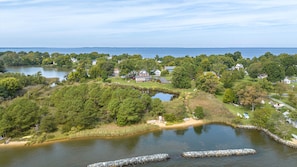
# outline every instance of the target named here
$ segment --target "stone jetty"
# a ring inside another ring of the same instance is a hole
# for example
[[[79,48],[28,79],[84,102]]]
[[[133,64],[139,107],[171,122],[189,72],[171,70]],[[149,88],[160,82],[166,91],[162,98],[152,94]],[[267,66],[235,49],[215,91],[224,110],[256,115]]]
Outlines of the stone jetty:
[[[100,162],[88,165],[87,167],[115,167],[130,166],[134,166],[138,164],[142,164],[152,162],[156,162],[168,160],[170,158],[168,154],[155,154],[151,155],[141,156],[129,158],[112,161],[102,162]]]
[[[278,142],[287,146],[293,148],[297,149],[297,144],[287,140],[285,140],[272,133],[268,130],[263,128],[258,127],[249,125],[239,125],[235,127],[239,128],[248,129],[253,129],[262,131],[268,135],[270,137],[277,142]]]
[[[183,151],[182,156],[186,158],[196,158],[213,157],[220,157],[225,156],[242,155],[255,154],[256,152],[257,151],[253,149],[249,149],[245,148],[246,149],[236,149],[218,150],[202,151],[198,151],[184,152]]]

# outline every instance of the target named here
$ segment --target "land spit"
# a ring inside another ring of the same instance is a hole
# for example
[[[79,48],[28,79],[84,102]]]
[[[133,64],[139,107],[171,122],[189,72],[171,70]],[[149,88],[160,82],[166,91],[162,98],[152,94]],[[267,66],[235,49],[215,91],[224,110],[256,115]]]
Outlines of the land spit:
[[[133,166],[138,164],[142,164],[152,162],[158,162],[167,160],[170,158],[168,154],[155,154],[151,155],[141,156],[129,158],[112,161],[102,162],[91,164],[86,167],[115,167],[130,166],[128,165]]]
[[[213,157],[220,157],[227,156],[238,155],[236,156],[242,155],[255,154],[256,152],[257,151],[253,149],[249,149],[245,148],[246,149],[236,149],[218,150],[202,151],[198,151],[184,152],[183,151],[182,156],[186,158],[196,158]]]

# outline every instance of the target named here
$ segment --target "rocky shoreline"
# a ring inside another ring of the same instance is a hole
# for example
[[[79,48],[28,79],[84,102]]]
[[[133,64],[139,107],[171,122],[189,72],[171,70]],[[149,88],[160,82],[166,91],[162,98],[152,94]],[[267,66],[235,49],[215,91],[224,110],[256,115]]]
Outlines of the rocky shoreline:
[[[278,142],[287,146],[293,148],[297,149],[297,143],[292,142],[287,140],[285,140],[272,133],[268,130],[263,128],[255,127],[257,126],[247,125],[237,125],[236,128],[249,129],[253,129],[262,131],[270,137],[277,142]]]

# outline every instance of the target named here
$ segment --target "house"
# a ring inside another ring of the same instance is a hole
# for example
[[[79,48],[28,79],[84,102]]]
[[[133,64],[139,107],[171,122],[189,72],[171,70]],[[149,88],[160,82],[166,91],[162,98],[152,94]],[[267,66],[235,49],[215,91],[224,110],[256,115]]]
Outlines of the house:
[[[120,69],[118,68],[114,68],[113,75],[117,77],[117,75],[118,77],[120,73]]]
[[[291,80],[286,77],[283,81],[284,81],[285,84],[291,84]]]
[[[139,71],[138,75],[135,76],[135,81],[138,82],[144,82],[152,80],[151,79],[151,78],[148,72],[144,70],[140,70],[142,71]]]
[[[73,63],[77,63],[79,61],[75,58],[71,58],[71,60]]]
[[[241,64],[236,64],[235,69],[240,70],[240,69],[244,69],[244,66]]]
[[[92,60],[92,65],[96,65],[97,60]]]
[[[166,66],[165,65],[164,70],[166,70],[170,73],[173,72],[173,71],[176,66]]]
[[[155,76],[161,76],[161,71],[159,70],[155,70],[157,71],[154,71]]]
[[[232,72],[233,70],[237,70],[244,69],[244,66],[241,64],[236,64],[235,66],[231,67]]]
[[[268,75],[266,74],[259,74],[257,78],[259,79],[263,79],[268,77]]]

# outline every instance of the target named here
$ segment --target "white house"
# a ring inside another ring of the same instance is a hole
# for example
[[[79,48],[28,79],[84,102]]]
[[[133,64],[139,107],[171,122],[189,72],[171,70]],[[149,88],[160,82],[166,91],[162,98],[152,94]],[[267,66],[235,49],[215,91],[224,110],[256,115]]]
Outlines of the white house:
[[[159,70],[157,70],[153,73],[155,73],[155,76],[161,76],[161,71]]]
[[[284,83],[287,84],[291,84],[291,80],[286,77],[284,80]]]
[[[92,65],[96,65],[97,61],[98,60],[92,60]]]
[[[75,58],[71,58],[71,60],[73,63],[77,63],[79,61]]]
[[[173,71],[176,66],[166,66],[163,68],[169,72],[169,73],[173,72]]]
[[[259,74],[257,78],[262,79],[267,78],[269,76],[266,74],[260,74],[260,76]]]

